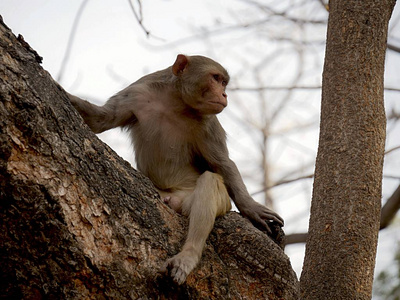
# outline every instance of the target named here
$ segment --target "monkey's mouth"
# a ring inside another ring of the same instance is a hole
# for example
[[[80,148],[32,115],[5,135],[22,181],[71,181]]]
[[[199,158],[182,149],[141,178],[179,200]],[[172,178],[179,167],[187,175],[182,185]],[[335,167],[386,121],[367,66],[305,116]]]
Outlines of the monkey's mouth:
[[[227,106],[227,103],[220,102],[218,101],[210,101],[211,104],[213,104],[221,106],[224,108]]]

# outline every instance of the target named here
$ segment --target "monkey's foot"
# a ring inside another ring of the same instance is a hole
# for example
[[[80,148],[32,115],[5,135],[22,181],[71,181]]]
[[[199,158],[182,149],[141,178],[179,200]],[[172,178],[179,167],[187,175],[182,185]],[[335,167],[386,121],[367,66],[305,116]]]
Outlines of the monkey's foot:
[[[194,254],[189,251],[182,251],[176,255],[166,261],[159,271],[161,273],[169,275],[173,278],[174,281],[180,285],[184,283],[186,279],[189,274],[196,266],[199,260],[198,255]]]

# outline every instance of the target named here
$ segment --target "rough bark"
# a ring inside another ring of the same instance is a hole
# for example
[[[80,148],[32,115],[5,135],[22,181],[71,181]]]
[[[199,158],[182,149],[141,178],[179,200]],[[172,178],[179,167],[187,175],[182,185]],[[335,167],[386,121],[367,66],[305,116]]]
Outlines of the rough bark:
[[[380,223],[381,187],[386,123],[383,99],[383,87],[384,65],[388,24],[395,1],[391,0],[381,1],[368,0],[364,1],[332,0],[330,4],[325,62],[323,77],[320,138],[317,159],[310,221],[303,272],[301,276],[301,295],[303,299],[371,299],[371,295],[378,233]]]
[[[20,38],[15,37],[0,19],[0,253],[0,298],[15,299],[258,299],[297,299],[298,283],[288,258],[277,244],[264,233],[256,229],[236,212],[218,219],[208,241],[199,267],[189,276],[186,284],[179,286],[157,273],[160,263],[178,252],[185,238],[187,220],[174,212],[162,203],[151,182],[119,157],[90,131],[70,104],[64,92],[39,65],[40,57]]]

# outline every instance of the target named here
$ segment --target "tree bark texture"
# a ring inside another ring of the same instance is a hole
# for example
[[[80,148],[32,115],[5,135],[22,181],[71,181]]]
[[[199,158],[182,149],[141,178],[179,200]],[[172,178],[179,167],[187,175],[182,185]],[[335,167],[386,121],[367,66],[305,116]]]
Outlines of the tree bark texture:
[[[381,1],[368,0],[364,1],[332,0],[330,4],[325,62],[323,77],[321,115],[321,124],[308,238],[301,282],[301,298],[306,299],[371,299],[372,286],[378,233],[380,223],[381,189],[386,123],[383,96],[384,65],[388,24],[395,1],[391,0]]]
[[[185,239],[187,221],[161,202],[151,182],[118,156],[91,132],[71,105],[65,93],[39,65],[40,58],[21,37],[16,38],[0,19],[0,262],[0,298],[13,299],[297,299],[298,283],[288,258],[277,244],[234,211],[218,219],[208,241],[200,264],[182,286],[177,286],[169,279],[156,273],[164,260],[178,252]]]

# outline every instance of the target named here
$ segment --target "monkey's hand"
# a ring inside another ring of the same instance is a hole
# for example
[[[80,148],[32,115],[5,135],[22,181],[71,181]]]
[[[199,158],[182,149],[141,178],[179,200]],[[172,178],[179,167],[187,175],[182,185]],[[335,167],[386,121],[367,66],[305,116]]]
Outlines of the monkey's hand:
[[[241,214],[247,218],[258,228],[266,230],[271,235],[271,230],[268,224],[274,222],[276,222],[280,227],[284,226],[284,222],[282,218],[278,214],[264,206],[265,205],[260,204],[252,199],[249,199],[244,206],[243,203],[239,208]]]
[[[167,260],[159,270],[159,273],[170,275],[174,281],[180,285],[184,283],[187,277],[191,271],[195,268],[199,261],[199,256],[193,251],[188,250],[184,250],[171,258]]]

